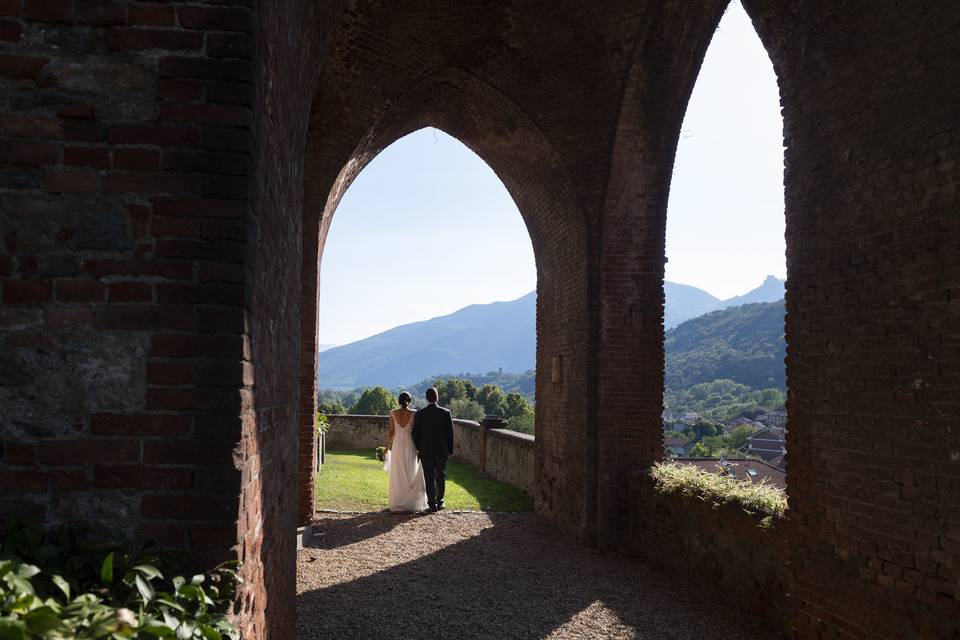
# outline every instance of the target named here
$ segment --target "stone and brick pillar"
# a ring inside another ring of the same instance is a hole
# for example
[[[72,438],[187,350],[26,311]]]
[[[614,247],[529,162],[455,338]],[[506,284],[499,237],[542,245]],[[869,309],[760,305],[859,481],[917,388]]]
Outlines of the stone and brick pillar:
[[[259,555],[261,511],[256,469],[266,444],[253,435],[251,346],[248,335],[248,247],[251,188],[251,119],[254,15],[249,2],[139,2],[76,0],[14,0],[0,2],[0,443],[0,511],[47,523],[86,521],[115,533],[183,550],[202,563],[239,555],[247,561],[243,611],[252,613],[263,578]]]

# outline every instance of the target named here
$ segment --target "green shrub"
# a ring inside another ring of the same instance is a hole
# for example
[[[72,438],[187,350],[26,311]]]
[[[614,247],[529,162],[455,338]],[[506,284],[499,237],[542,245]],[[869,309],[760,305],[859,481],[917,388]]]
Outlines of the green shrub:
[[[386,448],[384,446],[376,447],[375,453],[377,460],[381,461],[385,461],[386,452]]]
[[[753,515],[783,517],[787,507],[786,495],[783,490],[764,481],[758,482],[751,482],[704,471],[693,465],[680,463],[665,462],[655,464],[651,472],[657,491],[664,493],[677,493],[698,498],[716,505],[731,503],[741,506],[743,510]],[[765,524],[772,522],[765,518]]]
[[[84,533],[69,529],[43,535],[38,529],[8,522],[0,549],[0,637],[4,640],[81,640],[135,638],[145,639],[166,638],[216,640],[226,638],[238,640],[240,635],[227,618],[239,579],[236,562],[223,563],[208,573],[166,579],[162,570],[173,564],[171,557],[159,555],[148,547],[135,554],[128,553],[118,547],[97,542]]]

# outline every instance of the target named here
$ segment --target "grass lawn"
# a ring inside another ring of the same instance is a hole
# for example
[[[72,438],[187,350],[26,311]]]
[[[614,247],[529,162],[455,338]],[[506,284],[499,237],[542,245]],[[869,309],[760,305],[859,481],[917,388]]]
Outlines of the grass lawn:
[[[387,508],[388,475],[383,469],[383,463],[377,460],[373,450],[340,450],[326,452],[326,459],[316,480],[317,494],[317,508],[344,511],[375,511]],[[444,505],[449,509],[462,509],[492,511],[531,511],[533,506],[532,499],[520,490],[491,479],[472,466],[454,459],[448,463]]]

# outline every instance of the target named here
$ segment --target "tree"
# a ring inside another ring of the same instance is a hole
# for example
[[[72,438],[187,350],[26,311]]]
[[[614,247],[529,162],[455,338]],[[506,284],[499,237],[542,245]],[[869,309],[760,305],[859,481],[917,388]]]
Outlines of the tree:
[[[356,415],[388,415],[391,410],[396,407],[396,401],[392,394],[382,386],[376,386],[364,390],[355,404],[351,407],[350,412]]]
[[[506,404],[505,397],[500,387],[492,384],[486,384],[480,388],[477,394],[477,400],[485,410],[486,414],[491,415],[504,416],[506,413]]]
[[[466,398],[470,400],[476,400],[478,390],[474,382],[468,379],[463,379],[466,396]]]
[[[441,405],[452,405],[453,400],[463,399],[467,398],[466,386],[463,380],[456,378],[451,378],[438,387],[438,391]]]
[[[484,417],[484,409],[475,401],[464,398],[453,399],[450,405],[450,410],[455,418],[480,422]]]
[[[318,406],[318,412],[325,415],[342,415],[347,413],[346,409],[342,403],[338,400],[328,400],[321,402]]]
[[[508,425],[510,429],[516,431],[533,435],[535,431],[535,414],[533,409],[527,403],[520,412],[520,413],[510,418]]]
[[[506,417],[511,418],[522,415],[526,411],[530,409],[529,404],[524,396],[518,392],[514,391],[507,394],[505,398],[506,412]]]

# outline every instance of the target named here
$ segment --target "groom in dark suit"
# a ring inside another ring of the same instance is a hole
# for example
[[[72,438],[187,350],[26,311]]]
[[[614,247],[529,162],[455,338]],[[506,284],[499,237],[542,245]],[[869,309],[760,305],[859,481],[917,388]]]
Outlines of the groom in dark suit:
[[[422,464],[425,479],[427,499],[430,510],[434,512],[444,508],[445,472],[447,461],[453,452],[453,425],[450,411],[438,406],[438,391],[431,387],[426,392],[427,407],[415,412],[412,438]]]

